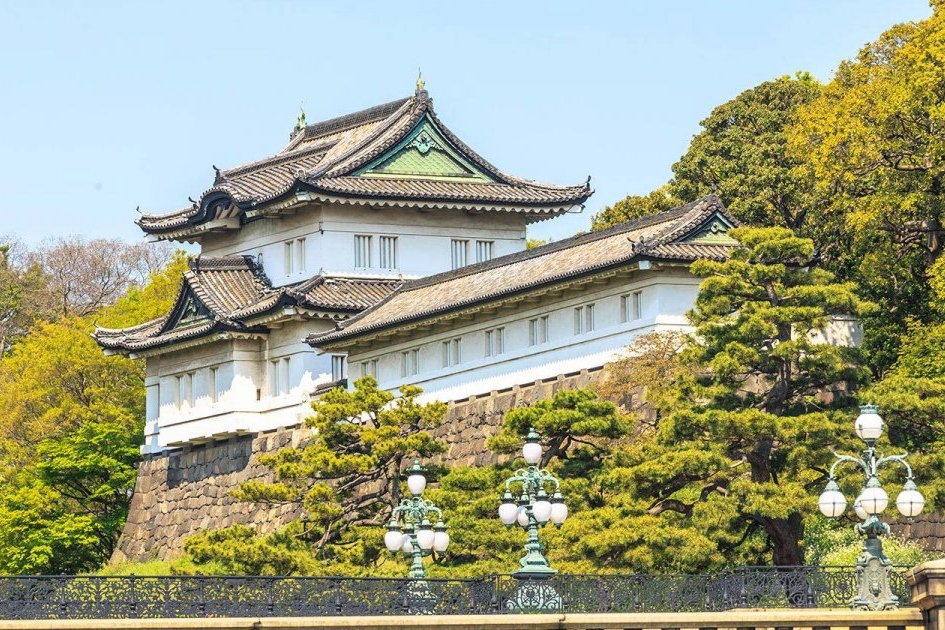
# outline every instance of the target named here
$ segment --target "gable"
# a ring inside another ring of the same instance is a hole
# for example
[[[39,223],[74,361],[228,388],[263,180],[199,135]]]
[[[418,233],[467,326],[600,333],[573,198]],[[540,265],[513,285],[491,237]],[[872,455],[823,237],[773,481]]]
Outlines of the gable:
[[[425,115],[400,142],[380,156],[356,172],[356,176],[374,178],[420,179],[477,182],[494,182],[495,180],[475,165],[452,146],[429,117]]]
[[[738,243],[735,239],[728,235],[728,230],[734,227],[731,221],[721,213],[716,212],[703,222],[696,228],[680,239],[676,242],[711,244],[734,245]]]
[[[188,327],[197,324],[203,324],[213,321],[213,317],[209,308],[196,296],[191,287],[187,286],[180,296],[176,305],[161,332],[167,332],[179,328]]]

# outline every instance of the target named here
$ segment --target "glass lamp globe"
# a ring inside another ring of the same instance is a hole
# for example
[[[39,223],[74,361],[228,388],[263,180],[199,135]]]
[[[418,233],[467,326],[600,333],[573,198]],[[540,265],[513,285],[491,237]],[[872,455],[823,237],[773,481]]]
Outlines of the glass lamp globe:
[[[392,521],[388,528],[388,530],[385,534],[384,539],[385,546],[390,552],[395,553],[400,549],[403,543],[403,539],[404,537],[398,526]]]
[[[408,471],[407,485],[409,490],[413,496],[420,496],[423,492],[427,484],[427,481],[424,475],[424,470],[420,465],[418,460],[415,460],[414,464]]]
[[[433,548],[435,534],[428,520],[424,520],[416,535],[417,543],[421,550],[427,551]]]
[[[522,528],[527,528],[529,524],[529,519],[526,506],[519,506],[517,514],[517,522]]]
[[[819,498],[818,505],[821,512],[828,518],[837,518],[844,512],[847,502],[845,497],[834,480],[830,479],[824,491]]]
[[[867,514],[873,515],[878,514],[884,511],[888,505],[888,494],[878,485],[868,485],[863,491],[860,496],[860,502],[863,509]]]
[[[531,428],[526,438],[526,442],[523,447],[523,456],[526,462],[530,465],[536,465],[540,461],[542,454],[542,447],[539,441],[539,437],[536,431],[532,428]]]
[[[532,509],[535,518],[538,523],[543,524],[547,522],[551,516],[552,510],[552,504],[547,498],[540,495],[538,499],[534,504]]]
[[[857,516],[862,520],[866,520],[869,516],[869,515],[862,506],[859,496],[854,503],[854,510]]]
[[[875,441],[882,435],[883,429],[883,419],[877,414],[878,408],[872,405],[861,406],[861,412],[855,422],[855,430],[857,435],[862,439],[868,441]]]
[[[442,521],[439,521],[434,529],[433,550],[437,552],[444,552],[447,548],[449,544],[450,538],[445,526]]]
[[[411,540],[409,536],[404,536],[402,545],[401,550],[406,554],[411,554],[413,551],[413,546]]]
[[[923,496],[917,489],[913,481],[909,479],[904,486],[903,490],[898,494],[896,501],[896,505],[899,512],[909,520],[920,514],[924,508],[925,500]]]
[[[503,502],[500,506],[498,511],[499,517],[502,523],[507,526],[513,525],[516,521],[518,514],[518,506],[514,501],[513,496],[507,491],[503,497]]]
[[[550,520],[556,526],[561,526],[568,516],[568,509],[561,496],[560,492],[555,492],[552,498]]]

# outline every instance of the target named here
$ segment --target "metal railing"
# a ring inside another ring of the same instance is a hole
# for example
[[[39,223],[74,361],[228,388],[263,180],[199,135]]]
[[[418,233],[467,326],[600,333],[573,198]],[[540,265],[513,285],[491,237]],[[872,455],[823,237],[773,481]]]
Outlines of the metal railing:
[[[398,579],[331,577],[134,576],[24,576],[0,577],[0,619],[52,619],[330,616],[426,614],[491,614],[535,610],[570,613],[709,612],[740,608],[786,608],[845,607],[854,594],[855,576],[853,568],[791,567],[743,567],[712,574],[684,575],[674,574],[555,575],[547,580],[522,581],[503,574],[474,579]],[[910,603],[904,568],[896,568],[891,577],[892,588],[903,606]]]

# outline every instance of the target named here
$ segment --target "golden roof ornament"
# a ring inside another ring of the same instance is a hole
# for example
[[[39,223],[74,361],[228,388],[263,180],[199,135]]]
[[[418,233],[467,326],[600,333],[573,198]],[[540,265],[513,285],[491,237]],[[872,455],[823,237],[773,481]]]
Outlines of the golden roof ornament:
[[[416,92],[418,93],[425,90],[425,83],[422,77],[422,71],[418,68],[418,77],[416,83]]]

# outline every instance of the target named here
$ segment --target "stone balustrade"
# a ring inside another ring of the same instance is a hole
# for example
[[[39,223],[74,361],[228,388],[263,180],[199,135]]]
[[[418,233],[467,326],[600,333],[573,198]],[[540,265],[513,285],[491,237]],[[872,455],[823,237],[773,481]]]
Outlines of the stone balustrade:
[[[735,610],[718,613],[559,614],[350,617],[292,618],[161,619],[72,621],[34,621],[0,622],[0,630],[36,630],[45,629],[82,630],[338,630],[354,628],[362,630],[389,630],[401,628],[416,630],[706,630],[736,629],[873,630],[922,630],[927,628],[921,611],[914,607],[894,611],[858,612],[845,609]]]

